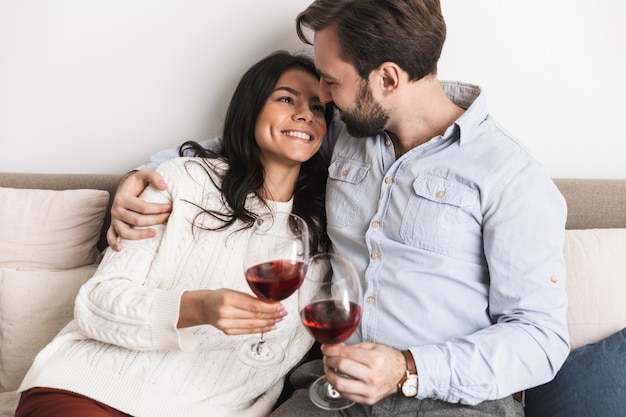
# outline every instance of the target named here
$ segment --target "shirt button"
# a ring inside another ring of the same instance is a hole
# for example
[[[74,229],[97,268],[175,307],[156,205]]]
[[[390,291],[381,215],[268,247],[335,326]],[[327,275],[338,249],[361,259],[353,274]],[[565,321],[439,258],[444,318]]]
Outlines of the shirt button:
[[[379,221],[373,221],[372,223],[372,227],[375,228],[379,228],[381,224]]]
[[[387,184],[392,184],[394,180],[393,179],[392,177],[386,177],[384,181]]]
[[[390,147],[392,145],[392,141],[390,139],[386,139],[385,141],[385,145],[386,147]]]
[[[550,280],[552,283],[556,283],[558,282],[558,278],[554,275],[553,274],[550,278]]]
[[[343,170],[341,173],[342,176],[345,177],[348,175],[349,171],[350,170],[345,169],[347,170]]]
[[[375,304],[376,298],[372,296],[368,296],[367,299],[367,303],[370,304]]]
[[[371,256],[374,259],[379,259],[380,257],[380,253],[376,251],[372,253]]]
[[[436,197],[440,199],[444,197],[446,193],[445,191],[441,190],[436,193]]]

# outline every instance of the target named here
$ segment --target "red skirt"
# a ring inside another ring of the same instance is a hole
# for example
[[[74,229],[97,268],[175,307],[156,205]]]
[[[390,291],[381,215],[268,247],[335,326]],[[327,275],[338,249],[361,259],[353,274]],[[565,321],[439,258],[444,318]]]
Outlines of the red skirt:
[[[15,417],[133,417],[97,401],[77,393],[57,389],[36,387],[22,393],[16,412]]]

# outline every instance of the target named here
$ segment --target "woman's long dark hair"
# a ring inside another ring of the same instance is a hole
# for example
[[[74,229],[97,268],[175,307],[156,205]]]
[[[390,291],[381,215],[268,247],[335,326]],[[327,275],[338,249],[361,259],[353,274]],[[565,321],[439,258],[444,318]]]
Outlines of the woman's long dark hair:
[[[221,177],[222,183],[221,187],[217,185],[231,209],[230,213],[218,212],[201,208],[206,213],[224,223],[219,229],[227,228],[239,219],[250,228],[256,216],[245,207],[246,198],[251,192],[263,200],[257,192],[264,186],[265,174],[260,151],[255,138],[255,127],[258,116],[282,74],[291,69],[301,69],[319,78],[311,59],[303,55],[294,55],[284,51],[278,51],[259,61],[246,72],[240,81],[233,95],[227,111],[224,124],[222,149],[217,152],[210,151],[193,141],[184,142],[179,152],[182,157],[191,155],[206,158],[218,158],[228,163],[228,168]],[[311,253],[329,250],[329,241],[326,231],[326,218],[324,204],[328,162],[328,158],[318,151],[314,156],[301,165],[299,176],[295,185],[292,212],[303,218],[309,227]],[[326,107],[326,121],[327,127],[332,119],[333,106],[329,103]]]

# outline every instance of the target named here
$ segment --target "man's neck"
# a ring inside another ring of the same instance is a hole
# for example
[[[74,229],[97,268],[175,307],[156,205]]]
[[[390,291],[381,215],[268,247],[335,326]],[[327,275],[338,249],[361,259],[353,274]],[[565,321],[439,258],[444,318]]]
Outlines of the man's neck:
[[[414,148],[438,136],[443,135],[447,128],[451,125],[464,113],[463,109],[450,100],[443,90],[436,76],[432,75],[410,85],[408,92],[393,118],[387,131],[394,145],[397,158]]]

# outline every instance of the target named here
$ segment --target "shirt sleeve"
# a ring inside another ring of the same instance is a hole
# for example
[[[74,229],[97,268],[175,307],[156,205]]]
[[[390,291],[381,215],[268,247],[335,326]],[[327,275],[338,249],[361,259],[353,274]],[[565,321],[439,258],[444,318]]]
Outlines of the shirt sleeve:
[[[138,170],[143,168],[156,169],[157,166],[166,161],[180,156],[179,153],[181,145],[176,146],[168,149],[162,150],[154,154],[150,157],[149,161],[141,165],[136,168]],[[220,150],[222,146],[222,139],[219,137],[215,137],[199,142],[200,145],[206,149],[214,151]]]
[[[419,374],[419,399],[432,398],[473,405],[488,400],[498,399],[550,380],[561,367],[569,352],[567,321],[567,297],[565,289],[565,265],[563,253],[566,207],[564,199],[554,184],[541,168],[531,166],[511,178],[486,204],[483,228],[484,250],[489,272],[490,282],[488,312],[493,324],[475,333],[439,344],[411,347]]]

